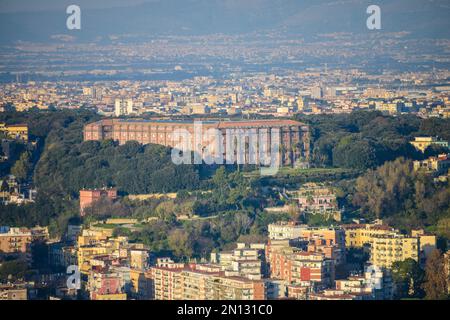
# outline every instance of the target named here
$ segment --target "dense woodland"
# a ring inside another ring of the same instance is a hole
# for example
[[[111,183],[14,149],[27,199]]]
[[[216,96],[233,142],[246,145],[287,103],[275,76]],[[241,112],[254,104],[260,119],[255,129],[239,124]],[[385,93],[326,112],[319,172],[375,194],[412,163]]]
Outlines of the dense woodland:
[[[449,222],[450,214],[450,188],[448,184],[434,183],[432,177],[428,175],[418,174],[413,171],[411,161],[403,158],[399,158],[392,162],[388,162],[374,170],[370,170],[365,174],[357,179],[355,189],[353,196],[353,204],[361,210],[361,213],[369,218],[377,218],[386,219],[390,224],[408,229],[416,227],[439,226]],[[439,230],[441,233],[445,230]]]
[[[409,143],[416,135],[438,136],[450,142],[450,121],[446,119],[421,119],[411,115],[404,115],[396,117],[385,116],[378,112],[365,112],[359,111],[349,114],[327,115],[319,115],[311,116],[297,115],[296,120],[303,121],[311,126],[312,136],[312,163],[318,167],[327,167],[332,166],[346,168],[365,169],[377,167],[387,161],[392,161],[399,157],[403,157],[411,159],[420,159],[446,150],[430,148],[425,154],[419,152]]]

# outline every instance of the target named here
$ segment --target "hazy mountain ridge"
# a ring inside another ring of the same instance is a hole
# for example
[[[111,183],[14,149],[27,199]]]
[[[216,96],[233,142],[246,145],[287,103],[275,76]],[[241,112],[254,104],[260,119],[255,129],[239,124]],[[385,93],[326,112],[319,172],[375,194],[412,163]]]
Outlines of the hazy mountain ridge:
[[[282,30],[288,33],[309,36],[319,33],[348,32],[362,33],[367,32],[366,23],[367,15],[366,8],[373,2],[366,0],[345,0],[339,1],[309,0],[303,1],[285,0],[156,0],[132,6],[97,9],[82,9],[82,31],[71,31],[66,29],[65,3],[63,2],[50,11],[6,13],[0,14],[0,42],[5,43],[19,40],[34,41],[49,41],[54,34],[67,34],[75,36],[81,40],[90,40],[111,35],[130,34],[161,35],[195,35],[220,33],[237,34],[270,30]],[[446,0],[381,0],[376,3],[382,8],[382,32],[407,31],[418,37],[426,36],[450,38],[450,22],[449,18],[450,6]]]

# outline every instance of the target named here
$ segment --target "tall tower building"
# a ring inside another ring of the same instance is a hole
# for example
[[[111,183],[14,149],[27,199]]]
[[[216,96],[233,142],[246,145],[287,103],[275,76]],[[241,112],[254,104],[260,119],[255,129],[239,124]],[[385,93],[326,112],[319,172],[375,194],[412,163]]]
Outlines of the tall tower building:
[[[128,115],[132,113],[133,113],[133,103],[132,99],[129,99],[119,98],[115,100],[115,116]]]
[[[96,99],[97,100],[101,100],[102,98],[103,91],[101,87],[93,87],[92,90],[92,98]]]
[[[321,99],[323,95],[322,88],[320,86],[316,86],[316,87],[311,88],[311,97],[314,99]]]

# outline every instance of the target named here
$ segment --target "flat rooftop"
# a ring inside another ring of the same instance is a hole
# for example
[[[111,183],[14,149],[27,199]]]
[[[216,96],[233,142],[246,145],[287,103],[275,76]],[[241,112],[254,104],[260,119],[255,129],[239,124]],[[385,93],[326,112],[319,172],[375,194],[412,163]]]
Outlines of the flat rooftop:
[[[106,125],[121,124],[170,124],[174,125],[181,124],[194,124],[194,122],[200,122],[207,125],[215,125],[219,128],[244,127],[258,125],[265,126],[301,126],[305,125],[304,123],[292,120],[286,119],[273,119],[251,120],[241,120],[237,121],[225,120],[181,120],[159,119],[154,120],[138,119],[104,119],[90,124],[102,124]]]

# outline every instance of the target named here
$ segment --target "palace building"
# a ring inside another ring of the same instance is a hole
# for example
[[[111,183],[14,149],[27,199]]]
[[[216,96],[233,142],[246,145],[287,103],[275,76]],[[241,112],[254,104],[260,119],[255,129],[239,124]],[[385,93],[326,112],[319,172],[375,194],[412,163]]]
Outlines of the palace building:
[[[281,164],[286,165],[292,165],[296,163],[308,164],[310,154],[310,134],[309,127],[303,123],[291,120],[259,120],[237,121],[213,121],[209,120],[200,122],[172,120],[153,120],[106,119],[93,123],[87,124],[84,128],[84,141],[95,140],[97,141],[111,139],[123,144],[129,141],[136,141],[143,144],[157,144],[175,148],[180,144],[177,139],[179,130],[187,132],[191,140],[189,145],[194,146],[194,150],[205,149],[215,131],[222,136],[224,142],[230,141],[230,135],[233,135],[233,139],[243,137],[242,146],[248,146],[249,136],[259,137],[257,145],[261,147],[261,136],[265,138],[266,143],[265,150],[270,150],[271,142],[278,141],[281,152]],[[201,123],[202,132],[201,145],[195,139],[197,126]],[[224,146],[221,152],[224,158],[228,157],[225,150],[231,150]],[[246,156],[245,163],[256,163],[250,161]]]

